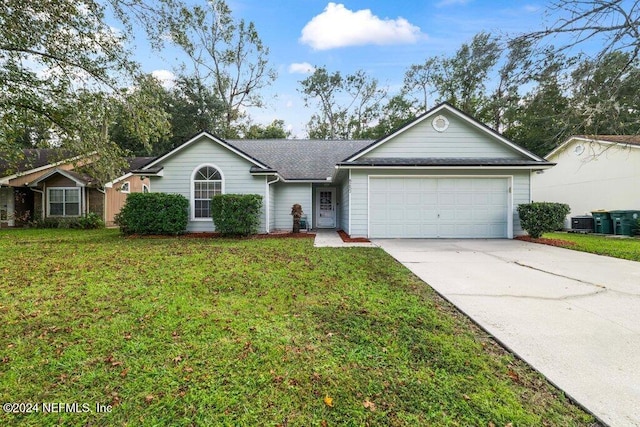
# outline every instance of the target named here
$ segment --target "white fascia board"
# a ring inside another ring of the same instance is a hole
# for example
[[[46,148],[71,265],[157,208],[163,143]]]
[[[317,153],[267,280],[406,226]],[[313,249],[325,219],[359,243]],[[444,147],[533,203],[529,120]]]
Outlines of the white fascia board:
[[[134,175],[130,172],[128,173],[123,175],[111,181],[106,183],[104,186],[105,188],[109,188],[113,187],[113,185],[119,182],[132,176]]]
[[[480,170],[515,170],[513,169],[522,170],[537,170],[548,169],[556,165],[538,165],[516,166],[511,165],[493,166],[380,166],[358,165],[340,165],[335,168],[352,170],[364,169],[386,169],[401,170],[405,169],[416,170],[448,170],[452,169],[459,170],[467,169]]]

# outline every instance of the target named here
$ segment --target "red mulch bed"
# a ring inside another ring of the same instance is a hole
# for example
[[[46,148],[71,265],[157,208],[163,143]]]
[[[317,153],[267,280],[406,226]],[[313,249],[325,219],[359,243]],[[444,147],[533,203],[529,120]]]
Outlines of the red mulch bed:
[[[515,239],[529,242],[542,244],[559,247],[575,246],[577,243],[559,239],[539,238],[533,238],[529,236],[516,236]]]
[[[346,232],[342,230],[337,230],[338,233],[344,242],[349,243],[368,243],[371,241],[365,238],[351,238]]]

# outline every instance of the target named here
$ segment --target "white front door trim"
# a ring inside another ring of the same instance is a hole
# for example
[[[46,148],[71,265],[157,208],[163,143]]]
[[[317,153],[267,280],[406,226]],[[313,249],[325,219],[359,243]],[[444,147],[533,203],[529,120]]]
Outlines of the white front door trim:
[[[336,187],[316,187],[316,224],[317,228],[336,228],[337,226],[336,191]]]

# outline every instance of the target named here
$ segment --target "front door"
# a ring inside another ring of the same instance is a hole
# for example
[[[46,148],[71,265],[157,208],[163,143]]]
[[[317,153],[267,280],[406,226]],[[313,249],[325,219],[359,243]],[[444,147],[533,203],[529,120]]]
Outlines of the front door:
[[[317,228],[336,228],[336,211],[335,188],[323,188],[317,188],[316,198],[317,214]]]

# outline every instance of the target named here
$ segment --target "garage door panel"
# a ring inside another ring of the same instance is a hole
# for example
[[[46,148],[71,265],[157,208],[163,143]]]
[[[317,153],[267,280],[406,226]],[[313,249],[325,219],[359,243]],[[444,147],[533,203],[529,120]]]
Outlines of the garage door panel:
[[[508,203],[507,180],[502,178],[371,178],[370,183],[370,237],[461,238],[507,238],[507,209]]]

